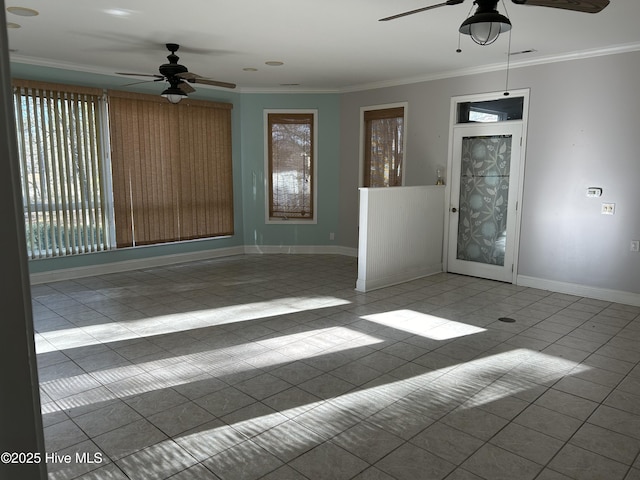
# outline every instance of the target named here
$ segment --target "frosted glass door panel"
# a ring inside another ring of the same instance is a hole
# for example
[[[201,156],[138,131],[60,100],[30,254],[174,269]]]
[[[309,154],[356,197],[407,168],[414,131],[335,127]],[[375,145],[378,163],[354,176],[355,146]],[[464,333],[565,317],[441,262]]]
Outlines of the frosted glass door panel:
[[[512,122],[486,124],[467,124],[454,127],[448,245],[447,270],[451,272],[509,282],[513,281],[513,267],[515,250],[517,215],[516,216],[521,155],[522,123]]]
[[[494,265],[504,266],[507,229],[509,187],[512,135],[495,135],[493,136],[475,136],[462,138],[462,146],[457,246],[457,259]]]

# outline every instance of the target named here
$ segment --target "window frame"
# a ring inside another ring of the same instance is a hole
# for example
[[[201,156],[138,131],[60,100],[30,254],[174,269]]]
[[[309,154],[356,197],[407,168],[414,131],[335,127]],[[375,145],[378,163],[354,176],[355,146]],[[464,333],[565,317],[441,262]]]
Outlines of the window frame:
[[[264,134],[264,196],[265,224],[286,224],[309,225],[317,224],[318,212],[318,201],[317,203],[318,192],[318,109],[265,109],[263,112]],[[312,154],[311,171],[312,178],[311,180],[313,213],[311,218],[293,218],[273,217],[270,215],[271,207],[271,178],[272,180],[270,156],[271,158],[270,145],[270,141],[271,134],[269,120],[269,114],[311,114],[313,118],[313,127],[311,133]]]
[[[379,187],[365,187],[364,177],[365,173],[365,156],[366,132],[365,113],[371,111],[392,109],[399,108],[403,108],[403,133],[402,146],[403,156],[401,166],[402,177],[400,186],[405,186],[406,182],[405,168],[406,164],[406,153],[408,122],[408,102],[398,102],[394,103],[367,106],[360,107],[360,129],[358,185],[361,188],[381,188]]]

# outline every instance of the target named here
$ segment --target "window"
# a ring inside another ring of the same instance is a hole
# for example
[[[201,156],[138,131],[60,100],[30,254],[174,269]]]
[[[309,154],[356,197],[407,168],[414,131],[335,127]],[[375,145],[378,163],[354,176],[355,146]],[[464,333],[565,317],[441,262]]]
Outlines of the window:
[[[231,235],[234,231],[231,140],[231,104],[188,100],[172,106],[159,96],[110,91],[107,95],[99,89],[16,80],[14,84],[14,104],[18,141],[28,255],[33,259],[94,252],[116,248]]]
[[[490,112],[479,109],[472,108],[469,113],[469,122],[489,123],[494,122],[502,121],[504,116],[499,113]]]
[[[104,98],[101,90],[16,80],[14,84],[14,102],[20,164],[28,256],[32,259],[61,256],[105,250],[110,248],[110,236],[106,182],[108,175],[105,165],[103,138]]]
[[[468,123],[479,122],[483,123],[498,122],[513,120],[521,120],[523,116],[524,97],[510,97],[512,96],[494,100],[467,102],[461,102],[457,104],[457,123]]]
[[[405,106],[392,106],[392,107],[363,110],[363,128],[364,132],[363,161],[364,165],[362,185],[366,187],[378,187],[399,186],[403,184],[402,174],[403,166],[403,157],[405,138],[404,134],[405,120]]]
[[[158,96],[109,91],[109,110],[111,133],[114,207],[117,247],[125,247],[230,235],[234,233],[231,140],[231,105],[186,99],[175,105]]]
[[[315,222],[315,205],[316,158],[315,149],[316,125],[317,111],[266,111],[266,167],[268,187],[267,192],[267,222],[290,221]]]

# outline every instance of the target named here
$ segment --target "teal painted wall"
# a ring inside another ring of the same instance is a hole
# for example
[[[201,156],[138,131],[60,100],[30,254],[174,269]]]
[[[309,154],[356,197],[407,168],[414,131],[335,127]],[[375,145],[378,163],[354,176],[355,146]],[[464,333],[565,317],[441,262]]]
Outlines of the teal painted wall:
[[[338,94],[244,94],[241,101],[242,171],[244,217],[244,244],[248,246],[261,246],[334,245],[340,240],[337,229],[339,208],[340,128],[340,98]],[[317,224],[265,224],[265,182],[264,109],[314,109],[318,111],[317,123],[318,130],[317,177]],[[335,240],[330,240],[331,232],[335,233]]]
[[[29,263],[30,273],[40,273],[55,270],[104,264],[247,245],[262,246],[333,245],[339,242],[338,222],[339,204],[338,186],[340,155],[340,96],[335,94],[242,94],[234,91],[200,88],[190,98],[233,103],[232,118],[235,234],[231,237],[122,249],[67,257],[35,260]],[[264,136],[263,109],[318,109],[318,170],[317,225],[265,225],[264,176]],[[131,81],[127,78],[22,64],[11,64],[11,77],[104,88],[110,88],[152,94],[158,94],[159,83],[149,82],[125,88],[121,87]],[[335,233],[335,240],[329,240],[331,232]]]

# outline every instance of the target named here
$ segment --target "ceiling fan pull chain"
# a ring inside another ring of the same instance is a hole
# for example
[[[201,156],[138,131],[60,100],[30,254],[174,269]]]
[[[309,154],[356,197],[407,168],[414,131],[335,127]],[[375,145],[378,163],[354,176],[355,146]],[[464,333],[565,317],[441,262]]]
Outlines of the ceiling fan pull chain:
[[[505,89],[504,96],[509,96],[508,86],[509,78],[510,58],[511,52],[512,30],[511,28],[508,33],[509,35],[508,39],[507,62],[506,70]],[[502,5],[506,16],[509,17],[508,11],[505,4],[504,0],[501,0]]]
[[[509,37],[507,55],[507,63],[506,72],[505,89],[504,96],[509,96],[508,86],[509,80],[510,55],[511,47],[512,32],[510,29],[509,33]]]
[[[460,44],[461,46],[461,33],[459,29],[458,32],[458,47],[456,51],[457,53],[461,53],[462,51]],[[470,16],[476,3],[477,2],[473,1],[471,6],[467,14],[467,18]]]

